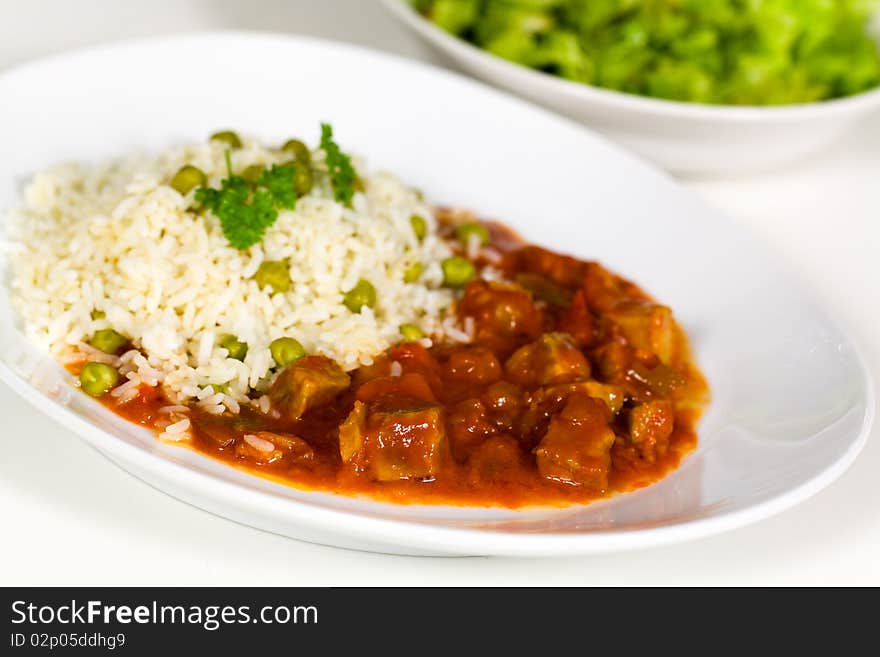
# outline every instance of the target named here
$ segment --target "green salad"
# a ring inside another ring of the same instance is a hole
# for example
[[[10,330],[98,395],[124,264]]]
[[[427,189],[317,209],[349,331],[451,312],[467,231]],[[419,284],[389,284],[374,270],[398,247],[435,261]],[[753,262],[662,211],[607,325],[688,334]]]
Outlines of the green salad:
[[[810,102],[853,95],[880,85],[880,52],[869,28],[880,4],[879,0],[411,0],[416,10],[447,31],[505,59],[568,79],[624,92],[679,101],[739,105],[773,105]]]

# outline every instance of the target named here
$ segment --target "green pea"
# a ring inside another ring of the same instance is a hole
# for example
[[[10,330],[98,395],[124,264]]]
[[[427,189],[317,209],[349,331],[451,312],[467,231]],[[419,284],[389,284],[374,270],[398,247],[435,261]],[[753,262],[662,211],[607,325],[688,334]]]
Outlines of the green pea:
[[[99,397],[115,387],[120,378],[119,372],[114,368],[104,363],[94,362],[89,362],[82,368],[79,379],[82,390],[91,396],[95,397]]]
[[[476,276],[476,267],[468,260],[459,256],[452,256],[442,261],[441,266],[444,277],[444,286],[456,288],[462,287]]]
[[[291,160],[284,163],[280,166],[294,169],[294,186],[298,197],[304,196],[310,192],[314,184],[314,180],[312,170],[309,165],[296,160]]]
[[[185,165],[178,170],[172,178],[169,185],[179,193],[184,196],[190,192],[193,188],[204,186],[207,180],[205,173],[200,169],[191,165]]]
[[[306,355],[305,350],[299,341],[293,338],[287,337],[282,337],[272,341],[269,346],[271,354],[276,364],[282,367],[299,360]]]
[[[405,323],[400,325],[399,330],[400,333],[406,341],[413,341],[421,339],[425,336],[424,332],[416,326],[412,324]]]
[[[215,393],[226,393],[228,390],[228,386],[225,384],[210,384],[210,386]]]
[[[128,343],[128,339],[113,329],[108,328],[96,331],[89,341],[89,344],[100,351],[110,354],[118,354],[121,349]]]
[[[227,333],[220,338],[219,346],[227,350],[228,352],[228,357],[231,358],[242,361],[246,356],[248,349],[247,343],[239,341],[237,337]]]
[[[106,318],[106,314],[104,311],[97,309],[93,309],[90,314],[91,320],[97,320]]]
[[[365,279],[360,279],[354,287],[349,291],[345,293],[343,303],[351,312],[356,313],[360,312],[363,306],[373,307],[376,302],[376,292],[375,288],[370,282]]]
[[[286,261],[263,261],[258,268],[254,275],[254,279],[260,288],[271,287],[273,293],[282,293],[288,291],[291,285],[289,266]]]
[[[304,164],[309,165],[311,161],[311,151],[305,143],[297,139],[291,139],[284,143],[281,150],[291,152],[294,156],[295,160]]]
[[[403,281],[406,283],[415,283],[420,277],[423,270],[423,266],[421,262],[415,262],[404,270]]]
[[[469,242],[472,235],[478,236],[480,245],[485,245],[489,243],[490,239],[490,235],[488,230],[483,224],[476,222],[469,222],[457,226],[455,232],[456,237],[465,247]]]
[[[241,140],[237,133],[228,130],[226,131],[220,131],[211,135],[210,140],[213,141],[217,141],[225,143],[232,148],[241,148],[242,144]]]
[[[419,241],[423,240],[427,233],[427,223],[424,217],[414,214],[410,218],[410,222],[415,235]]]
[[[253,184],[256,184],[265,169],[264,165],[254,164],[245,168],[241,175],[244,179]]]
[[[294,185],[298,196],[305,196],[310,192],[313,186],[313,176],[311,168],[308,163],[304,163],[297,160],[292,165],[295,171]]]

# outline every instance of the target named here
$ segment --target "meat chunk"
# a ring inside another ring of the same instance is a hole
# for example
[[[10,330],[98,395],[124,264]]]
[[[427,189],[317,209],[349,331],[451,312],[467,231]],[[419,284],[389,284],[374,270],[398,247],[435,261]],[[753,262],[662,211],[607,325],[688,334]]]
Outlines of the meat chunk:
[[[472,348],[460,348],[452,352],[446,364],[446,369],[450,377],[456,380],[466,382],[478,384],[488,384],[500,380],[502,373],[502,368],[496,356],[490,351],[484,348],[476,347]]]
[[[307,356],[286,367],[279,375],[271,387],[268,394],[273,403],[287,420],[299,420],[308,410],[328,403],[349,387],[350,377],[332,360],[322,356]]]
[[[535,397],[540,400],[555,400],[564,401],[572,394],[581,392],[593,398],[600,399],[605,403],[613,415],[621,412],[625,399],[625,392],[623,387],[618,385],[601,383],[596,381],[584,381],[572,383],[555,385],[541,389]]]
[[[198,415],[191,419],[192,430],[200,437],[210,441],[219,448],[228,448],[234,444],[239,435],[236,431],[230,429],[230,424],[228,418],[217,415]]]
[[[535,339],[543,329],[542,315],[535,306],[531,294],[520,286],[486,281],[481,279],[468,283],[463,297],[459,303],[459,315],[464,318],[473,317],[475,330],[474,341],[496,352],[509,352],[525,340]]]
[[[571,337],[564,333],[546,333],[536,341],[522,347],[512,354],[505,364],[505,372],[512,381],[525,385],[546,385],[570,382],[585,379],[590,376],[590,365]]]
[[[609,311],[618,304],[628,301],[650,301],[642,290],[632,283],[616,275],[595,262],[588,262],[586,266],[586,270],[582,286],[587,304],[592,310],[602,313]]]
[[[440,365],[430,351],[421,344],[414,342],[407,342],[395,346],[388,350],[386,355],[376,360],[374,365],[362,367],[355,371],[355,385],[358,386],[374,378],[391,375],[392,364],[396,363],[395,368],[399,366],[400,373],[404,376],[408,374],[419,374],[435,395],[444,388],[439,376]]]
[[[597,335],[596,321],[589,309],[583,291],[578,291],[574,296],[565,312],[561,315],[557,324],[557,329],[571,335],[579,347],[587,347],[593,343]]]
[[[363,451],[364,437],[366,430],[367,404],[358,400],[354,404],[353,408],[343,423],[339,426],[338,436],[340,456],[343,462],[352,463],[357,467],[357,457]]]
[[[609,412],[604,402],[581,393],[570,395],[562,412],[553,417],[543,439],[535,450],[538,470],[543,477],[566,484],[585,487],[603,493],[608,487],[608,475],[611,465],[610,450],[615,440],[615,435],[608,422]]]
[[[619,414],[626,400],[625,389],[621,386],[591,380],[540,387],[526,396],[524,406],[509,430],[520,439],[523,444],[534,446],[538,444],[546,433],[552,419],[560,413],[573,395],[583,395],[602,401],[606,406],[610,416]]]
[[[670,365],[674,353],[676,328],[671,310],[667,307],[643,301],[625,301],[617,304],[606,314],[619,328],[629,344],[635,348],[649,351],[656,355],[663,364]]]
[[[624,388],[613,384],[604,384],[593,380],[540,387],[527,396],[525,408],[516,416],[516,420],[512,425],[511,430],[526,445],[537,445],[546,433],[551,420],[563,410],[570,397],[574,395],[584,395],[602,401],[607,407],[610,414],[617,415],[621,410],[625,401]]]
[[[429,402],[435,401],[434,393],[423,375],[416,372],[412,372],[396,376],[379,377],[368,381],[357,389],[357,399],[364,402],[390,395],[404,395],[420,399]]]
[[[533,275],[538,275],[564,288],[576,288],[581,285],[590,263],[579,260],[569,256],[558,254],[536,246],[526,246],[506,254],[504,266],[509,273],[520,272],[527,272]]]
[[[522,467],[525,461],[525,456],[517,440],[509,436],[498,435],[488,438],[473,450],[468,459],[468,479],[472,484],[495,483],[507,480]]]
[[[367,403],[356,401],[354,408],[339,430],[340,456],[344,462],[376,481],[392,481],[406,479],[429,479],[439,470],[446,443],[445,427],[442,409],[439,405],[414,398],[388,396]]]
[[[480,443],[487,437],[497,432],[496,428],[489,420],[485,405],[479,399],[467,399],[458,403],[450,410],[447,420],[447,430],[453,455],[458,460],[464,460],[465,456],[473,446]]]
[[[687,386],[687,379],[680,373],[674,369],[661,363],[650,368],[641,363],[634,363],[629,372],[631,378],[646,386],[653,394],[663,398],[672,399],[677,399]]]
[[[637,449],[641,457],[652,462],[665,453],[668,446],[668,441],[674,429],[674,412],[672,404],[667,401],[649,401],[636,406],[630,414],[630,439]]]
[[[622,280],[597,263],[589,263],[586,269],[582,288],[585,294],[585,300],[590,308],[599,312],[604,312],[610,309],[616,304],[627,297]]]
[[[487,388],[481,396],[481,400],[495,425],[509,429],[513,427],[517,417],[524,406],[525,402],[521,388],[515,384],[505,381],[498,381]]]
[[[626,378],[628,372],[635,359],[633,348],[616,341],[606,343],[591,352],[591,356],[597,367],[599,377],[606,381],[623,382]]]
[[[438,368],[438,364],[436,360],[429,350],[419,343],[411,342],[406,342],[393,347],[389,350],[389,354],[392,359],[400,363],[405,371],[433,371]]]
[[[525,273],[516,274],[515,282],[520,285],[531,293],[535,299],[542,301],[551,306],[562,307],[567,307],[571,302],[572,295],[568,290],[562,287],[545,277],[539,274]]]
[[[265,431],[259,431],[254,433],[256,437],[272,442],[278,449],[282,450],[287,461],[295,461],[301,463],[313,461],[315,457],[314,451],[307,441],[302,438],[291,434]]]

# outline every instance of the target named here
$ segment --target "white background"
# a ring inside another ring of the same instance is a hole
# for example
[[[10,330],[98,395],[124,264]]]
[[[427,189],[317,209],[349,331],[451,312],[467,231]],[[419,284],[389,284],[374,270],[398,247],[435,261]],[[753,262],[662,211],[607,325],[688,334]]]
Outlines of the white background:
[[[427,559],[365,554],[297,542],[234,524],[183,504],[130,477],[58,425],[41,416],[0,385],[0,585],[651,585],[880,584],[880,426],[876,427],[862,456],[839,481],[801,506],[753,526],[710,539],[664,548],[602,557],[540,559]],[[824,153],[782,171],[745,178],[683,183],[767,241],[851,332],[880,377],[880,115]],[[432,61],[431,53],[395,24],[374,0],[76,0],[0,0],[0,71],[30,59],[72,47],[155,34],[221,28],[272,30],[326,36]]]

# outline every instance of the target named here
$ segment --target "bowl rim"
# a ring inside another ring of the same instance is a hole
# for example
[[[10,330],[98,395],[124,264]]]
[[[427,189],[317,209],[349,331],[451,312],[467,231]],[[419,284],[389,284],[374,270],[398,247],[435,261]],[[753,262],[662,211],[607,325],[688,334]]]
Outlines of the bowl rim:
[[[667,117],[697,120],[716,120],[733,122],[763,120],[805,119],[861,111],[880,106],[880,86],[843,98],[782,105],[720,105],[662,99],[628,93],[569,80],[508,61],[447,32],[420,14],[405,0],[380,0],[383,5],[402,22],[428,40],[460,56],[478,60],[495,70],[526,79],[532,84],[579,101],[601,104],[619,110],[649,113]]]

